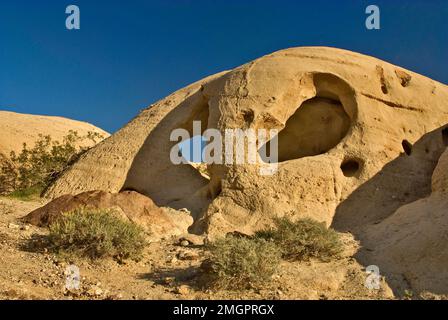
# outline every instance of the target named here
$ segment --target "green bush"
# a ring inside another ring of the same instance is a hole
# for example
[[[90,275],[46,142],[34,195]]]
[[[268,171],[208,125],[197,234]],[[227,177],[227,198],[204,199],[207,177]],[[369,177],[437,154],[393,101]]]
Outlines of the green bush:
[[[322,261],[327,261],[339,257],[343,250],[343,246],[339,234],[332,229],[328,229],[324,224],[311,219],[303,219],[293,222],[287,218],[276,218],[274,222],[275,227],[259,231],[255,234],[255,238],[263,239],[274,242],[281,251],[283,259],[291,261],[305,261],[311,258],[316,258]]]
[[[88,257],[93,259],[107,257],[112,257],[121,261],[127,259],[139,260],[146,243],[143,229],[134,223],[126,221],[120,218],[111,210],[96,210],[85,208],[80,208],[71,212],[65,213],[58,219],[50,225],[49,241],[51,248],[60,253],[72,255],[73,254],[84,257]]]
[[[226,238],[220,239],[208,246],[210,257],[206,262],[210,265],[207,269],[210,280],[213,285],[221,288],[236,289],[243,289],[260,287],[269,282],[276,271],[280,262],[280,255],[278,249],[274,244],[261,239],[255,239],[239,238],[231,236]]]
[[[16,171],[12,162],[0,153],[0,195],[7,195],[13,191],[15,190],[17,177],[16,176]]]
[[[41,186],[34,186],[24,189],[19,189],[10,193],[8,196],[10,198],[19,199],[17,200],[27,201],[39,198],[43,190]]]
[[[77,132],[70,130],[61,142],[52,140],[50,136],[39,135],[39,137],[32,148],[28,148],[27,144],[23,144],[23,150],[18,154],[11,152],[9,161],[3,161],[0,170],[0,194],[8,194],[12,192],[25,193],[28,197],[30,191],[35,191],[38,196],[65,168],[71,164],[84,152],[89,148],[79,147],[84,141],[90,141],[94,143],[103,138],[99,133],[93,132],[89,132],[84,136],[79,136]]]

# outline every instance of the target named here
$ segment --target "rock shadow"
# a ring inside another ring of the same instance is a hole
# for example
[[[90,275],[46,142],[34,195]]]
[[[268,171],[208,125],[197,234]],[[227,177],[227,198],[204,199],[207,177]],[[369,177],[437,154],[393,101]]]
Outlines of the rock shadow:
[[[351,232],[360,243],[361,248],[355,256],[358,261],[365,266],[376,265],[380,268],[381,274],[386,275],[386,280],[396,295],[402,295],[405,289],[410,289],[406,281],[400,274],[387,272],[387,265],[381,265],[381,253],[375,252],[376,244],[367,238],[366,231],[370,227],[379,223],[391,215],[400,207],[431,195],[431,185],[432,175],[440,157],[446,149],[444,138],[444,132],[448,127],[444,126],[426,134],[413,144],[406,144],[406,148],[400,156],[387,164],[374,176],[359,187],[345,200],[337,207],[331,227],[340,232]],[[408,152],[411,147],[412,152]]]

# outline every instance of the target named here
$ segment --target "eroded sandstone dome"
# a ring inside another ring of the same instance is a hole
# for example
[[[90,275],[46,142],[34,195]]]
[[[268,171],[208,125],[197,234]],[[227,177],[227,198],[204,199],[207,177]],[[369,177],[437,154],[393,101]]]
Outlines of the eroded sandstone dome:
[[[448,89],[445,85],[375,58],[344,50],[320,47],[284,49],[239,67],[204,79],[174,93],[144,110],[121,130],[85,154],[51,186],[46,195],[50,198],[93,190],[116,192],[132,189],[150,197],[158,206],[190,209],[196,222],[191,230],[198,233],[208,232],[211,236],[234,230],[250,233],[269,223],[273,216],[311,217],[341,230],[353,230],[385,219],[401,206],[428,195],[431,189],[431,175],[441,154],[448,143],[443,133],[448,122]],[[170,160],[170,151],[176,143],[169,140],[173,129],[183,128],[192,133],[193,121],[201,121],[203,130],[214,127],[222,132],[229,128],[279,129],[279,155],[278,172],[271,176],[260,176],[257,165],[208,165],[210,180],[191,165],[174,165]]]

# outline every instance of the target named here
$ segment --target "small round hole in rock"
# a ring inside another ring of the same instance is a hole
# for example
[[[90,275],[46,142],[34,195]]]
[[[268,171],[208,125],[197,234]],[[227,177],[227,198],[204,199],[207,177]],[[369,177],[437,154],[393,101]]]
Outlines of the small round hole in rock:
[[[360,165],[358,161],[356,160],[350,159],[352,160],[347,160],[342,163],[341,167],[342,173],[343,171],[344,176],[348,177],[352,177],[356,175],[358,172],[360,168]]]
[[[448,146],[448,127],[447,127],[443,129],[442,131],[442,135],[443,143],[446,145],[444,146]]]
[[[245,123],[250,124],[254,121],[254,112],[251,110],[245,110],[247,111],[243,111],[242,116],[243,114],[243,118],[245,122]]]
[[[406,154],[406,155],[410,156],[412,154],[412,150],[413,146],[412,145],[409,141],[405,140],[402,141],[402,146],[404,151]]]

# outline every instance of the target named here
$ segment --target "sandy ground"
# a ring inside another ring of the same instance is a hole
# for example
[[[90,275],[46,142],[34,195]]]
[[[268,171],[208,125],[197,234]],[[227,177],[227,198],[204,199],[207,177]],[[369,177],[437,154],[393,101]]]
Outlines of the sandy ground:
[[[295,263],[283,262],[278,273],[267,287],[259,290],[237,291],[226,291],[201,288],[198,281],[200,273],[199,265],[204,258],[204,250],[201,246],[187,247],[180,246],[176,238],[166,239],[158,243],[151,243],[145,250],[143,259],[139,262],[131,262],[120,264],[112,260],[102,260],[94,262],[88,260],[66,261],[48,252],[38,244],[49,231],[36,227],[22,224],[19,219],[32,210],[42,205],[41,201],[24,202],[0,197],[0,298],[5,299],[389,299],[394,296],[383,280],[380,290],[370,290],[365,287],[366,272],[352,257],[358,246],[349,235],[345,235],[347,250],[345,257],[337,261],[325,263],[314,261],[303,263]],[[81,282],[79,290],[66,290],[66,267],[74,263],[80,270]]]

